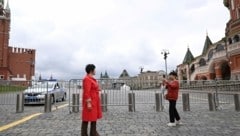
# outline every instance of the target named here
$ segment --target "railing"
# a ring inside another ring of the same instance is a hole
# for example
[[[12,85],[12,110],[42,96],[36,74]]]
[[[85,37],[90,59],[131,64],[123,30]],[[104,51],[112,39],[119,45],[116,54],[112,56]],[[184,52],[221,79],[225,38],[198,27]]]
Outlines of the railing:
[[[240,81],[207,80],[202,81],[180,81],[180,89],[179,93],[178,106],[184,109],[184,111],[195,110],[208,110],[212,111],[217,110],[226,110],[235,109],[236,111],[240,111],[240,104],[239,100],[240,90]],[[157,111],[163,111],[167,106],[168,102],[163,99],[163,93],[158,85],[152,87],[147,89],[131,89],[131,83],[134,81],[111,79],[104,80],[98,80],[99,84],[101,88],[101,98],[102,108],[105,112],[120,108],[124,111],[150,111],[148,110]],[[18,83],[14,82],[5,82],[0,82],[1,87],[0,96],[0,107],[1,111],[9,108],[10,107],[15,107],[16,111],[24,111],[26,112],[34,110],[38,110],[43,111],[43,106],[28,106],[20,107],[26,104],[26,92],[24,96],[23,90],[26,90],[27,87],[33,85],[34,82],[22,82]],[[66,98],[64,95],[60,95],[56,100],[57,96],[55,96],[53,101],[51,93],[47,93],[44,97],[44,104],[43,102],[45,112],[51,112],[51,107],[56,107],[60,106],[64,104],[68,104],[68,110],[70,113],[75,112],[80,112],[82,104],[82,79],[73,79],[66,82],[59,82],[65,87],[66,91]],[[39,102],[34,99],[30,102]],[[21,103],[22,99],[24,101]]]
[[[43,110],[46,112],[51,112],[52,106],[56,108],[59,106],[59,102],[64,102],[66,99],[67,93],[66,95],[66,90],[62,87],[63,82],[49,81],[39,81],[41,82],[33,81],[0,81],[0,110],[10,111],[12,112],[15,108],[16,112],[23,112],[24,110],[29,111],[33,111],[32,109],[43,112]],[[44,105],[44,110],[42,106],[42,105]]]
[[[238,42],[228,45],[228,46],[227,49],[228,47],[228,52],[236,51],[240,49],[240,42]]]
[[[191,81],[187,83],[186,81],[182,81],[181,86],[181,91],[184,93],[190,94],[192,98],[192,101],[196,100],[197,102],[195,103],[200,103],[200,101],[204,102],[208,104],[212,104],[212,106],[208,108],[212,110],[217,110],[226,109],[230,107],[234,107],[235,105],[235,110],[239,111],[240,109],[239,103],[240,89],[240,82],[239,80],[235,81],[229,80],[213,80],[209,81],[204,80],[200,81]],[[200,99],[199,95],[203,96]],[[195,102],[191,102],[192,105]]]
[[[224,57],[226,56],[226,51],[224,50],[216,52],[213,54],[213,59]]]

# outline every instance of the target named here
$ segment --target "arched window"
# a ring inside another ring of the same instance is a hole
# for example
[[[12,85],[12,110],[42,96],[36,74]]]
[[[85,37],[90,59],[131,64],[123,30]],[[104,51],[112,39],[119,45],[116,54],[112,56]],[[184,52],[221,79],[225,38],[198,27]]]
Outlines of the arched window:
[[[207,77],[205,76],[201,76],[201,80],[207,80]]]
[[[191,65],[190,70],[192,74],[195,70],[195,65],[193,65],[195,64]]]
[[[206,62],[204,58],[201,58],[199,62],[200,67],[201,66],[205,66],[206,64]]]
[[[216,47],[216,52],[218,52],[224,50],[224,46],[220,44],[219,43]]]
[[[237,42],[239,42],[240,39],[238,35],[235,35],[233,39],[234,43]]]
[[[232,44],[232,39],[230,37],[228,40],[229,44]]]
[[[208,62],[213,56],[213,49],[211,49],[208,54]]]
[[[222,74],[221,72],[222,76],[222,79],[225,80],[230,80],[231,76],[231,70],[229,65],[228,62],[224,62],[221,66],[221,70]]]

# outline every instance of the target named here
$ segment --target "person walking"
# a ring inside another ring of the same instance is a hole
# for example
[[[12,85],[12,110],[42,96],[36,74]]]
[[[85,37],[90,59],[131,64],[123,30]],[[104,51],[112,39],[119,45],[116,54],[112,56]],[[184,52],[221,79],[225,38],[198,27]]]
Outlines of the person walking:
[[[170,72],[169,77],[168,76],[169,80],[169,81],[165,79],[163,79],[163,84],[166,86],[167,90],[167,94],[165,96],[165,100],[166,98],[169,102],[169,113],[170,123],[167,124],[167,126],[173,127],[171,126],[181,125],[182,123],[180,121],[180,117],[178,112],[176,108],[176,103],[178,98],[179,88],[179,83],[177,79],[177,73],[175,71],[171,71],[173,72]]]
[[[83,81],[83,86],[82,105],[82,121],[81,132],[81,136],[88,136],[88,123],[90,122],[91,127],[90,130],[90,136],[99,136],[99,135],[96,129],[97,120],[101,118],[102,118],[101,104],[99,95],[100,89],[96,79],[94,77],[95,73],[95,68],[96,68],[94,64],[88,64],[85,69],[87,74],[84,78]]]

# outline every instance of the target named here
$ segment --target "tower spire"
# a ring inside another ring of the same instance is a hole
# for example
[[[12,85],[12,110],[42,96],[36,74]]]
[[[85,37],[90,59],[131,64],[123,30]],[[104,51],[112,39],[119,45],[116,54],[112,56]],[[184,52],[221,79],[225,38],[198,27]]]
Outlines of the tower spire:
[[[194,57],[191,52],[189,48],[188,46],[186,54],[183,61],[183,64],[190,64],[194,59]]]
[[[0,0],[0,6],[1,4],[4,8],[4,0]]]
[[[11,13],[9,5],[9,0],[7,0],[6,8],[5,9],[7,18],[8,16],[9,18]]]
[[[0,0],[0,16],[3,16],[4,14],[4,0]]]
[[[7,0],[6,9],[7,10],[9,10],[10,12],[9,1],[10,0]]]

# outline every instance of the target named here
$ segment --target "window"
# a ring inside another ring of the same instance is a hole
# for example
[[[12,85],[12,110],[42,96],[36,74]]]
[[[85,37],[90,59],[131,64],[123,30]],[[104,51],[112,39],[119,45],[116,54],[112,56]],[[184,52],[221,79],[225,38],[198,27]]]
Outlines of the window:
[[[238,8],[237,12],[236,10],[237,14],[237,19],[239,19],[240,17],[240,8]]]
[[[228,40],[229,44],[232,44],[232,39],[230,37]]]
[[[233,39],[234,43],[239,42],[240,39],[238,35],[235,35]]]
[[[213,49],[211,49],[208,54],[208,60],[210,60],[213,56]]]
[[[195,65],[193,64],[190,69],[190,70],[192,74],[195,70]]]
[[[199,62],[200,67],[201,66],[205,66],[206,64],[206,62],[204,58],[201,58]]]
[[[218,52],[224,50],[224,46],[220,44],[219,43],[216,47],[216,52]]]
[[[234,0],[231,0],[231,7],[233,11],[234,9]]]

